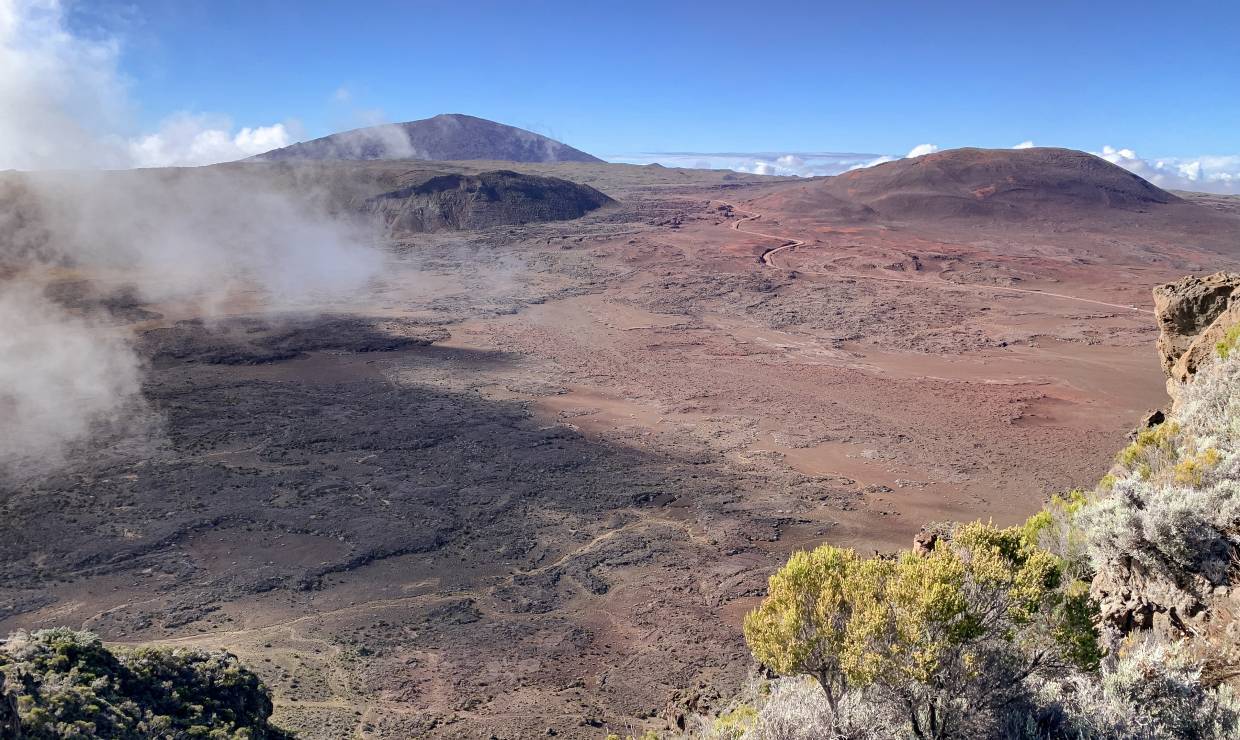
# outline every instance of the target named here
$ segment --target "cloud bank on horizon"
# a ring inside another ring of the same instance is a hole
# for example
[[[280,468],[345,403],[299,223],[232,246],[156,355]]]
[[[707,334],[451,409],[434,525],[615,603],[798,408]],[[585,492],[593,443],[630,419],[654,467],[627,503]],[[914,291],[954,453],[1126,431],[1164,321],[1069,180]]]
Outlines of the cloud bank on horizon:
[[[645,153],[607,157],[609,161],[636,164],[658,163],[664,166],[707,169],[726,169],[762,175],[810,177],[836,175],[849,171],[907,158],[913,158],[940,151],[938,145],[925,143],[915,146],[904,156],[849,153],[698,153],[691,152]],[[1133,149],[1106,146],[1091,153],[1128,170],[1165,189],[1240,195],[1240,155],[1218,155],[1189,158],[1169,158],[1147,159],[1139,156]],[[1031,139],[1013,145],[1011,149],[1027,149],[1036,146]]]

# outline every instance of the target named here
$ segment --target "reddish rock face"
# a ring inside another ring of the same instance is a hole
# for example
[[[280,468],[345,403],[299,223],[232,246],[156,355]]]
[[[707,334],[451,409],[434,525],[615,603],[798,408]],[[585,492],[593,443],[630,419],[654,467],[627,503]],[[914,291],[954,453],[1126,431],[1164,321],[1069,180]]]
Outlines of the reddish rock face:
[[[939,539],[938,533],[923,530],[914,536],[913,547],[913,552],[920,556],[926,556],[932,553]]]
[[[1155,288],[1153,292],[1157,320],[1160,330],[1158,349],[1164,370],[1171,379],[1181,382],[1187,379],[1204,358],[1199,349],[1207,338],[1206,334],[1220,336],[1227,326],[1240,319],[1236,302],[1240,295],[1240,273],[1219,272],[1202,278],[1190,276]],[[1231,314],[1232,318],[1218,321],[1225,314]],[[1211,349],[1218,338],[1209,344]]]

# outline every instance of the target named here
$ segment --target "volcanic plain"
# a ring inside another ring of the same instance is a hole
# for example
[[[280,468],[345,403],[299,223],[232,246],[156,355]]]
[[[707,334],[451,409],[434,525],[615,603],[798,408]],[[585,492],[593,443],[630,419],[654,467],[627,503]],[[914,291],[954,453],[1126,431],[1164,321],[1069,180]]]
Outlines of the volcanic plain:
[[[388,268],[359,295],[291,315],[258,314],[245,294],[207,319],[176,305],[127,301],[122,278],[62,271],[49,277],[48,292],[71,309],[90,296],[107,295],[114,326],[131,330],[145,362],[143,393],[157,422],[143,440],[98,440],[52,474],[9,483],[0,492],[0,632],[54,625],[84,626],[117,643],[153,642],[228,649],[257,670],[275,691],[278,722],[312,738],[600,736],[682,726],[737,686],[751,669],[739,624],[791,551],[828,542],[870,551],[904,548],[927,521],[980,518],[1010,525],[1038,509],[1047,495],[1095,483],[1142,414],[1165,403],[1149,289],[1186,273],[1236,267],[1240,253],[1240,216],[1227,199],[1180,198],[1054,155],[978,170],[981,154],[967,152],[822,180],[788,180],[719,172],[601,164],[434,163],[441,170],[470,176],[499,168],[587,184],[615,200],[575,220],[393,235],[382,245]],[[1083,182],[1063,191],[1064,166]]]

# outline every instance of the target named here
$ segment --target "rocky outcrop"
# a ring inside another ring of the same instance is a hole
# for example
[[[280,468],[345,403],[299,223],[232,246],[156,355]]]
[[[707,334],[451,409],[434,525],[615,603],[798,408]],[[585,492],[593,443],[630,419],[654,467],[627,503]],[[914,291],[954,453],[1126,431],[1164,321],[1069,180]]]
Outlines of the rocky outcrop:
[[[925,557],[931,555],[939,539],[938,534],[922,529],[914,538],[912,550],[915,554]]]
[[[1240,321],[1240,273],[1220,272],[1201,278],[1190,276],[1155,288],[1153,292],[1156,317],[1160,330],[1157,347],[1173,396],[1175,386],[1189,380],[1202,365],[1216,356],[1215,346],[1228,328]]]
[[[959,522],[943,521],[927,522],[914,537],[912,551],[919,556],[929,556],[939,544],[949,542],[953,531]]]
[[[1140,631],[1152,631],[1171,640],[1187,637],[1206,637],[1212,634],[1232,636],[1227,641],[1240,650],[1240,626],[1232,618],[1240,606],[1240,590],[1233,588],[1226,573],[1208,573],[1215,568],[1186,568],[1173,579],[1168,573],[1154,572],[1132,559],[1126,559],[1096,574],[1090,591],[1098,602],[1104,626],[1117,637]]]
[[[557,178],[529,175],[501,170],[474,175],[452,174],[439,175],[369,199],[365,204],[365,209],[380,216],[392,231],[417,233],[467,229],[575,219],[615,201],[592,187]]]
[[[1161,331],[1157,346],[1174,404],[1168,413],[1151,416],[1143,426],[1153,428],[1164,424],[1166,450],[1149,459],[1138,483],[1118,486],[1108,495],[1126,497],[1131,516],[1115,523],[1132,528],[1130,549],[1098,569],[1090,590],[1100,607],[1103,625],[1113,647],[1122,636],[1148,630],[1167,640],[1189,639],[1187,646],[1214,674],[1211,680],[1240,682],[1240,521],[1233,515],[1240,507],[1234,502],[1237,466],[1234,456],[1218,439],[1228,439],[1225,430],[1234,424],[1234,373],[1228,374],[1230,365],[1210,366],[1221,361],[1218,345],[1240,321],[1240,274],[1221,272],[1201,278],[1188,277],[1155,289],[1156,318]],[[1215,456],[1208,474],[1195,472],[1203,448],[1196,446],[1205,438]],[[1180,556],[1167,561],[1143,556],[1158,539],[1161,550],[1179,550]],[[1154,496],[1159,487],[1174,493],[1184,510],[1167,511],[1167,496],[1156,504]],[[1197,406],[1193,437],[1181,436]],[[1218,410],[1202,417],[1203,392],[1213,400],[1204,407]],[[1165,443],[1138,438],[1133,447]],[[1209,496],[1192,493],[1211,485]]]

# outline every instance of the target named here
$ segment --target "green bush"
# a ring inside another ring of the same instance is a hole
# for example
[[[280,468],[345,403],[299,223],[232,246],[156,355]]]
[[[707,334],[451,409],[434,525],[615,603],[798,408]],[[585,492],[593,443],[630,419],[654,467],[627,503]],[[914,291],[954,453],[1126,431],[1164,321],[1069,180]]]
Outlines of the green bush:
[[[279,740],[292,735],[268,723],[273,708],[269,692],[257,676],[240,665],[235,656],[192,649],[152,648],[110,650],[93,634],[60,628],[13,635],[0,653],[0,673],[16,701],[23,737],[43,739],[130,738],[208,738],[212,740]]]
[[[1225,333],[1223,339],[1218,342],[1215,348],[1218,355],[1221,359],[1226,360],[1230,358],[1231,354],[1240,344],[1240,324],[1236,324],[1228,329]]]
[[[1079,593],[1068,601],[1061,590],[1062,559],[1029,543],[1023,528],[998,529],[978,522],[957,527],[950,539],[923,557],[908,551],[895,558],[859,558],[853,551],[827,546],[794,554],[786,566],[771,577],[766,601],[745,619],[745,636],[756,659],[779,674],[812,676],[822,689],[831,712],[835,737],[852,736],[843,726],[840,707],[846,697],[862,691],[868,700],[897,707],[911,736],[936,739],[966,736],[1024,693],[1026,678],[1080,661],[1097,665],[1096,634]]]

